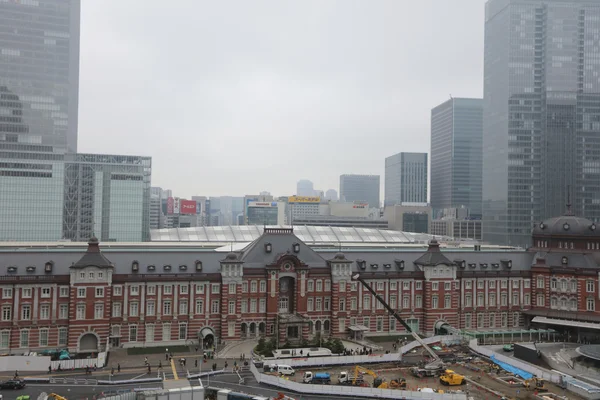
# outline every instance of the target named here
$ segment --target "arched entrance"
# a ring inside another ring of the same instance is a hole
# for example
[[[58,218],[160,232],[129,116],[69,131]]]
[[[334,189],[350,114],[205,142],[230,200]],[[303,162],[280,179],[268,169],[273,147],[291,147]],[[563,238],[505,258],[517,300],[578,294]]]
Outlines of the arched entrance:
[[[99,340],[97,335],[94,333],[85,333],[80,337],[78,346],[79,352],[98,352],[98,344]]]
[[[250,336],[253,337],[256,335],[256,325],[253,321],[251,324],[250,322]]]
[[[246,338],[247,336],[247,325],[246,323],[242,323],[241,326],[241,338]]]
[[[199,334],[199,338],[202,342],[202,348],[205,349],[209,349],[213,348],[216,343],[215,342],[215,338],[216,338],[214,330],[210,327],[205,327],[200,330]]]
[[[259,334],[260,336],[264,336],[266,332],[266,324],[264,322],[260,322],[259,325]]]

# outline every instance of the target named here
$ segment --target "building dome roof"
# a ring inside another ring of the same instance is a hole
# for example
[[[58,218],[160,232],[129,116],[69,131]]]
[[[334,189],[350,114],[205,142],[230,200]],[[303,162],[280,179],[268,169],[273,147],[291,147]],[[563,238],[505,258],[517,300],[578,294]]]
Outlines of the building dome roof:
[[[536,225],[533,230],[533,235],[538,236],[583,236],[600,237],[600,229],[595,223],[585,218],[574,216],[570,211],[570,207],[565,215],[548,219]]]

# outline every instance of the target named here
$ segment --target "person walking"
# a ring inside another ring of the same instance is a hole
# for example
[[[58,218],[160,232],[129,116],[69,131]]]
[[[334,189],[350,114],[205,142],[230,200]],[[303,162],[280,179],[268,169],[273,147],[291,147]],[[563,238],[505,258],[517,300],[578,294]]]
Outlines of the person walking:
[[[117,367],[117,371],[119,374],[121,370],[120,363],[118,363]]]

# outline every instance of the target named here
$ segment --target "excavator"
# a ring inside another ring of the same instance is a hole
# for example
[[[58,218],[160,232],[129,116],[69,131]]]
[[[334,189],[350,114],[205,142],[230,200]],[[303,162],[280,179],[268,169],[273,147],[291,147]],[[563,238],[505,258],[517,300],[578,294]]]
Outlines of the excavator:
[[[401,378],[397,379],[391,379],[389,383],[386,381],[381,384],[378,388],[383,389],[404,389],[407,387],[407,383],[405,379],[404,378]]]
[[[523,384],[527,389],[535,390],[539,392],[543,392],[547,391],[545,384],[544,379],[540,378],[534,376],[534,377],[531,378],[524,381]]]
[[[422,378],[426,377],[436,376],[446,369],[443,362],[434,350],[429,347],[421,338],[400,316],[397,311],[391,308],[387,303],[365,280],[361,278],[360,274],[356,274],[352,276],[353,280],[360,282],[386,309],[413,337],[430,355],[434,359],[423,367],[415,367],[411,368],[411,372],[414,376]]]
[[[66,398],[54,393],[51,393],[47,395],[47,399],[60,400],[67,400]]]
[[[374,380],[373,387],[378,388],[384,383],[382,378],[378,377],[376,373],[366,368],[357,365],[354,369],[354,375],[352,378],[347,371],[341,371],[338,382],[343,385],[360,386],[366,386],[363,377],[364,374],[367,374],[373,377]]]

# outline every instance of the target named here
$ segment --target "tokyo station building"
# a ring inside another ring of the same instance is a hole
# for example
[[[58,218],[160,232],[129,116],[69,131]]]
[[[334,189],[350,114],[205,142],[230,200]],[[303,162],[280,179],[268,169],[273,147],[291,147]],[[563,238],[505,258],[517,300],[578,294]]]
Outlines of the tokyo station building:
[[[166,346],[204,341],[204,346],[256,337],[278,337],[280,342],[308,339],[317,334],[344,338],[359,335],[395,335],[407,332],[361,284],[352,281],[352,274],[360,273],[414,329],[428,336],[440,331],[507,331],[539,326],[573,329],[600,330],[598,278],[600,274],[600,234],[592,221],[568,214],[547,220],[533,228],[533,247],[528,249],[473,247],[468,249],[443,247],[434,239],[424,246],[393,248],[363,246],[331,248],[310,247],[296,235],[293,228],[265,227],[257,238],[240,250],[218,251],[190,243],[100,243],[93,237],[86,247],[79,243],[28,244],[0,243],[0,353],[20,353],[50,348],[67,348],[74,352],[93,352],[113,347]]]

